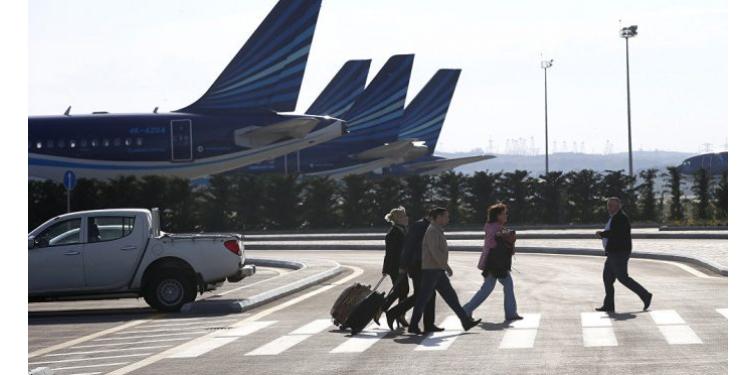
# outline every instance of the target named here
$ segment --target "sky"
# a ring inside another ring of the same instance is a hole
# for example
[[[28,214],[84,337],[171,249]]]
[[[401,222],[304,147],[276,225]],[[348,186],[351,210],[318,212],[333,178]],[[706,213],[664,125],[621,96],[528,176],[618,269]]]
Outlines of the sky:
[[[548,73],[549,147],[584,143],[586,153],[627,152],[625,41],[619,37],[619,27],[638,24],[638,36],[630,40],[631,103],[633,149],[699,152],[709,143],[714,151],[723,150],[727,141],[727,1],[667,0],[602,1],[598,0],[466,0],[324,0],[296,111],[302,114],[347,59],[372,58],[370,80],[392,54],[416,53],[407,103],[439,68],[459,68],[463,70],[437,148],[438,152],[460,152],[480,149],[504,152],[509,139],[530,138],[543,153],[544,131],[544,77],[540,59],[555,59]],[[149,1],[36,0],[29,2],[29,115],[62,114],[69,104],[74,114],[105,110],[116,113],[149,112],[158,105],[163,112],[187,106],[203,94],[275,4],[277,0]]]

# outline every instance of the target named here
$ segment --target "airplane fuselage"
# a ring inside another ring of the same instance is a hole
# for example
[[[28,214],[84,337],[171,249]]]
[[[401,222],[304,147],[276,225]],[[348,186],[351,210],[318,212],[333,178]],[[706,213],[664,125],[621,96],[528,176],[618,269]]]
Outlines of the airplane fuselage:
[[[29,176],[59,180],[68,169],[74,171],[79,177],[104,179],[125,175],[162,175],[193,178],[229,170],[253,163],[261,162],[298,149],[303,145],[317,144],[340,136],[345,128],[338,120],[313,116],[287,115],[266,111],[232,116],[172,112],[161,114],[99,114],[71,116],[29,116]],[[314,129],[303,138],[282,139],[268,144],[249,147],[238,142],[237,131],[254,127],[262,128],[291,120],[312,118],[319,121]]]

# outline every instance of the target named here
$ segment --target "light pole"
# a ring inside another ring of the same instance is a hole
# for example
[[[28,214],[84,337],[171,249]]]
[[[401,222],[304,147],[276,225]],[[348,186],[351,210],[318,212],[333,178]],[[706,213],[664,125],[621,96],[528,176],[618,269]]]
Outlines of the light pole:
[[[632,25],[621,29],[620,36],[625,39],[626,45],[626,74],[627,96],[627,106],[628,128],[628,136],[629,158],[629,174],[631,178],[634,176],[633,171],[632,141],[631,128],[631,120],[630,97],[629,68],[629,43],[628,45],[629,38],[637,36],[637,25]]]
[[[548,116],[547,112],[548,108],[547,101],[547,69],[551,67],[553,62],[553,58],[549,60],[542,60],[541,67],[544,71],[544,87],[545,113],[545,175],[549,174],[549,167],[548,138]]]

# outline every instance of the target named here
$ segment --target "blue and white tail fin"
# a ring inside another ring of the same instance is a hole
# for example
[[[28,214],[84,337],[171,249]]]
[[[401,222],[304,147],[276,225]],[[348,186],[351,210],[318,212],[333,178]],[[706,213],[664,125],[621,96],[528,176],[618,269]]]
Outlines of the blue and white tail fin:
[[[321,5],[321,0],[280,0],[203,96],[195,102],[179,111],[203,113],[210,112],[244,112],[262,110],[270,110],[280,112],[294,111],[298,97]]]
[[[371,60],[351,60],[346,62],[331,81],[307,110],[306,114],[312,115],[329,116],[339,118],[351,108],[354,102],[360,95],[364,91],[370,66]]]
[[[404,111],[404,106],[414,58],[413,54],[392,56],[353,104],[351,109],[340,117],[346,120],[350,134],[332,141],[339,143],[355,143],[362,147],[374,147],[396,139]]]
[[[460,69],[440,69],[409,104],[405,111],[398,137],[402,139],[415,138],[425,142],[429,149],[429,154],[434,153],[438,138],[446,117],[461,71]]]

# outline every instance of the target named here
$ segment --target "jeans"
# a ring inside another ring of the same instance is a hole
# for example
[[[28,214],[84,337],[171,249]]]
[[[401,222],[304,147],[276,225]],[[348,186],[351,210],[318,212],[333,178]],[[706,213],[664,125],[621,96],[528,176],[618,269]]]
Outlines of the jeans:
[[[467,304],[463,306],[468,315],[471,316],[474,310],[483,303],[493,290],[497,281],[503,285],[504,297],[505,320],[518,316],[516,302],[515,298],[513,281],[509,272],[507,277],[498,279],[491,275],[487,275],[482,286]]]
[[[469,322],[469,317],[460,304],[457,295],[450,282],[444,270],[440,269],[426,269],[422,271],[422,278],[420,287],[415,304],[410,323],[410,328],[417,328],[420,320],[427,304],[435,291],[437,291],[448,305],[460,319],[462,323]]]
[[[615,280],[619,281],[638,296],[641,300],[645,300],[650,293],[641,285],[628,275],[628,264],[630,253],[618,253],[610,252],[607,256],[604,267],[603,274],[603,279],[605,290],[605,298],[603,303],[603,307],[614,309],[615,305],[615,295],[614,284]]]

